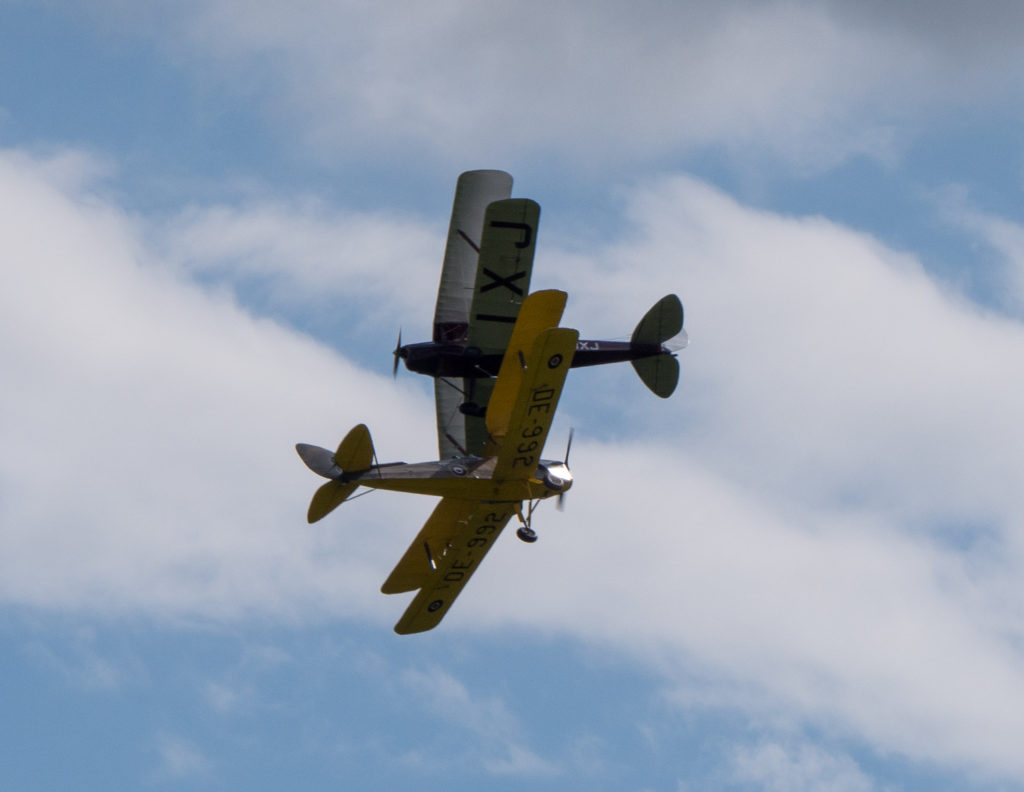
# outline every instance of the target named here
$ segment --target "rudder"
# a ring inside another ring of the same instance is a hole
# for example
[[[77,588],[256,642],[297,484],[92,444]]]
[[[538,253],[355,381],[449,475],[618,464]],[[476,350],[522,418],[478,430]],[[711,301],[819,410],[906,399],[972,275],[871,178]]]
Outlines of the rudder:
[[[371,438],[368,428],[363,423],[352,428],[339,445],[334,457],[334,461],[343,471],[348,472],[367,470],[373,465],[373,447]]]

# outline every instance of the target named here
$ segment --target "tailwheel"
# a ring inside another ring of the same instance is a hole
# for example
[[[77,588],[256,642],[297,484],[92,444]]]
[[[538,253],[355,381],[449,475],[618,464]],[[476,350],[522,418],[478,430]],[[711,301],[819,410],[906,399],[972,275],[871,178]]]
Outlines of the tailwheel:
[[[517,537],[521,540],[527,543],[533,543],[537,541],[539,535],[529,527],[524,525],[517,529]]]

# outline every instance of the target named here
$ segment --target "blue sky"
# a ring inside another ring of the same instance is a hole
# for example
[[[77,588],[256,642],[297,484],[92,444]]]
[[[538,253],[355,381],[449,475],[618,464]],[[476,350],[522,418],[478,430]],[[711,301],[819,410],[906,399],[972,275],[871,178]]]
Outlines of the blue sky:
[[[1020,8],[1014,3],[671,2],[518,4],[298,2],[0,2],[0,360],[6,380],[0,395],[0,783],[8,790],[339,788],[701,790],[1007,790],[1024,788],[1024,487],[1024,246]],[[627,366],[573,371],[552,434],[552,456],[573,426],[575,485],[564,512],[541,509],[536,546],[505,537],[437,631],[401,638],[391,632],[407,601],[378,589],[433,506],[425,497],[375,493],[308,527],[304,510],[317,483],[293,453],[295,441],[335,444],[354,423],[368,424],[381,458],[421,461],[436,455],[430,381],[407,373],[390,379],[394,338],[427,339],[456,176],[469,168],[504,168],[543,210],[533,285],[569,291],[565,322],[586,337],[623,337],[663,293],[680,294],[690,338],[676,395],[664,402],[648,394]]]

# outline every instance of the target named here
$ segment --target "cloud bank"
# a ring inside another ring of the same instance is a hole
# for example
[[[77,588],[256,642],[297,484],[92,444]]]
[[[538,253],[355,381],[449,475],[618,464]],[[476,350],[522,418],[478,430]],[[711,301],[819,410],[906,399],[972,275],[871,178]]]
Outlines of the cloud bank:
[[[632,438],[579,423],[573,465],[577,480],[566,514],[541,513],[542,544],[501,543],[445,625],[451,631],[523,630],[569,637],[632,656],[658,671],[675,702],[817,725],[913,759],[1024,778],[1016,736],[1024,731],[1020,612],[1022,432],[1017,415],[1024,384],[1014,364],[1024,353],[1020,323],[980,308],[929,276],[914,259],[828,221],[754,211],[692,178],[676,176],[634,193],[627,210],[632,228],[620,239],[582,254],[551,252],[576,314],[628,326],[638,309],[669,290],[682,294],[693,344],[683,354],[680,397],[657,403],[626,370],[573,374],[565,402],[569,420],[590,378],[614,383],[602,397],[629,415]],[[278,248],[263,248],[267,210],[195,209],[159,228],[144,224],[101,196],[87,160],[73,156],[39,160],[6,151],[0,158],[0,215],[11,261],[0,285],[5,342],[0,357],[11,384],[3,393],[5,452],[0,473],[0,592],[6,602],[41,608],[182,618],[356,619],[391,625],[403,603],[377,594],[380,582],[430,509],[424,499],[400,496],[355,501],[329,525],[305,527],[303,512],[316,483],[290,450],[294,440],[334,443],[352,423],[367,421],[383,454],[418,459],[433,455],[432,408],[422,389],[363,369],[337,352],[240,307],[232,288],[246,280],[245,250],[264,250],[257,269],[300,294],[326,282],[295,265],[296,251],[315,250],[335,221],[293,206],[274,212]],[[855,768],[807,753],[788,759],[769,747],[739,757],[744,774],[809,773],[863,783]],[[379,222],[397,251],[423,242],[421,225]],[[371,317],[372,280],[366,292],[338,297],[337,309]],[[228,274],[212,289],[197,274],[212,268]],[[511,764],[533,760],[508,747]]]
[[[292,128],[330,160],[364,161],[368,153],[387,151],[390,158],[429,156],[460,164],[519,155],[567,159],[599,168],[612,150],[623,164],[719,145],[739,156],[767,155],[804,170],[829,167],[858,154],[888,161],[938,114],[985,108],[1014,88],[1009,78],[1022,59],[1010,32],[1020,27],[1021,12],[1014,3],[988,4],[983,15],[948,2],[923,8],[910,3],[865,4],[788,2],[646,2],[626,8],[616,3],[527,2],[501,8],[457,0],[441,4],[402,2],[382,7],[350,2],[310,0],[284,7],[225,0],[194,0],[183,14],[180,4],[139,9],[117,2],[108,4],[117,25],[131,18],[206,80],[220,78],[234,91],[262,98],[269,116]]]

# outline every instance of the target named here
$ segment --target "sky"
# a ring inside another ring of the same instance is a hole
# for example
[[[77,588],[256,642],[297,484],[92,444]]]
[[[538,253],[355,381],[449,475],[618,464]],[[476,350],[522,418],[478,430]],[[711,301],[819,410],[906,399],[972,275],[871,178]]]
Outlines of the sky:
[[[5,790],[524,789],[895,792],[1024,788],[1024,211],[1024,55],[1018,45],[1024,10],[1017,2],[589,1],[523,3],[164,0],[0,0],[0,703],[0,784]],[[663,294],[681,296],[689,337],[676,394],[660,401],[623,365],[571,372],[546,453],[559,458],[571,428],[574,484],[563,511],[540,507],[533,546],[505,535],[437,630],[408,637],[392,633],[409,597],[378,590],[434,506],[425,496],[373,492],[309,526],[304,514],[318,482],[292,450],[297,441],[333,447],[353,424],[367,423],[382,460],[425,461],[437,457],[431,382],[391,365],[395,339],[428,340],[455,179],[470,168],[503,168],[542,210],[532,287],[567,290],[565,321],[585,338],[623,338]]]

